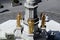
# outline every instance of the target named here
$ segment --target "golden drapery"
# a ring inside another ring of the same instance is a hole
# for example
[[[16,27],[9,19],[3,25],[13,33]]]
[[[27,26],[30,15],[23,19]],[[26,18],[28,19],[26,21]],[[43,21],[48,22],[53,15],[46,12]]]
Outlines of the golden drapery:
[[[18,27],[22,26],[21,25],[20,20],[22,19],[22,15],[21,12],[19,12],[16,18],[17,26]]]
[[[46,19],[45,14],[42,14],[42,20],[41,25],[44,29],[45,25],[45,17]]]
[[[34,19],[28,19],[28,23],[29,29],[29,34],[32,34],[34,30]]]

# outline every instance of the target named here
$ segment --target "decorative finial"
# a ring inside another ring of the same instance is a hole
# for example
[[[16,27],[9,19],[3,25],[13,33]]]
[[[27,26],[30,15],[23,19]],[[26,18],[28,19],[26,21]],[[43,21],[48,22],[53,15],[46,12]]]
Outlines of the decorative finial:
[[[32,34],[34,30],[34,19],[30,18],[29,20],[28,18],[28,22],[29,30],[29,34]]]
[[[19,12],[16,18],[17,23],[17,27],[20,27],[21,25],[20,21],[22,18],[22,14]]]

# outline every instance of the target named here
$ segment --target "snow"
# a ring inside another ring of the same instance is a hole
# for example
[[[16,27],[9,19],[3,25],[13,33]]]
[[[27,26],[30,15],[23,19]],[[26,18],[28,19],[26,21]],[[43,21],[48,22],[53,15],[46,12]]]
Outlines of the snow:
[[[46,26],[46,30],[49,31],[49,30],[56,31],[60,31],[60,26],[59,28],[60,24],[60,23],[57,22],[53,20],[49,20],[51,21],[45,23]],[[39,20],[38,28],[39,26],[40,28],[41,22],[41,20]]]
[[[4,37],[3,38],[5,37],[5,33],[10,34],[14,34],[14,30],[16,29],[16,20],[9,20],[1,24],[0,25],[0,32],[1,30],[0,35],[1,33],[0,38]],[[56,31],[60,31],[60,23],[57,22],[53,20],[48,21],[50,22],[46,22],[46,30],[49,31],[49,30]],[[22,23],[21,24],[24,28],[24,29],[23,33],[22,38],[27,40],[29,39],[33,40],[33,37],[28,37],[28,26],[24,24],[23,25],[23,21],[21,21]],[[41,20],[39,20],[38,28],[39,26],[40,28],[41,22]],[[28,39],[26,39],[26,38],[27,38]]]

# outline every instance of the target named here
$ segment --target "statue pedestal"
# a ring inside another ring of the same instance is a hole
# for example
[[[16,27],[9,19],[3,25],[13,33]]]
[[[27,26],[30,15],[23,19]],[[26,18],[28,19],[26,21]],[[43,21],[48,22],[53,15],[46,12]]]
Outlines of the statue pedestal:
[[[14,33],[15,37],[16,38],[21,38],[21,34],[22,36],[21,31],[21,27],[17,27],[14,32],[16,33]]]

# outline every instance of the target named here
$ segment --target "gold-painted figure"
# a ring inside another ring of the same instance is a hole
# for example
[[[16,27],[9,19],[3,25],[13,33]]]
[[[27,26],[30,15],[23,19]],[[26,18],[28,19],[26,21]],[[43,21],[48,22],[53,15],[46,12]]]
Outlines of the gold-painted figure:
[[[46,18],[44,13],[43,13],[41,18],[42,20],[41,24],[41,28],[45,28],[46,27],[45,22],[45,18]]]
[[[28,19],[28,23],[29,29],[29,34],[32,34],[34,30],[34,19]]]
[[[18,27],[22,26],[21,25],[20,20],[21,22],[22,16],[23,15],[19,12],[16,18],[17,26]]]

